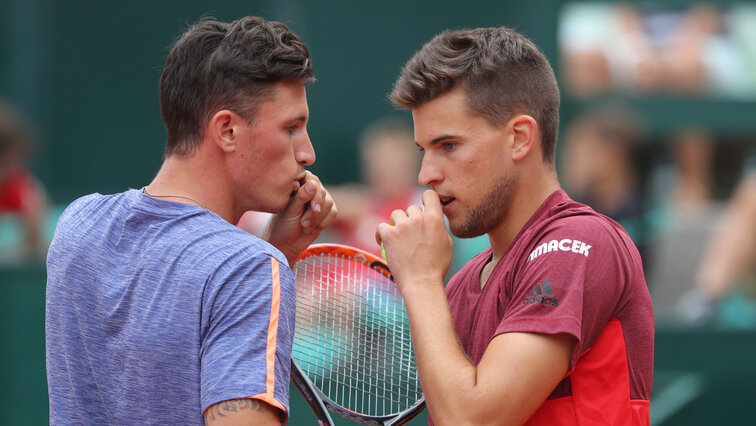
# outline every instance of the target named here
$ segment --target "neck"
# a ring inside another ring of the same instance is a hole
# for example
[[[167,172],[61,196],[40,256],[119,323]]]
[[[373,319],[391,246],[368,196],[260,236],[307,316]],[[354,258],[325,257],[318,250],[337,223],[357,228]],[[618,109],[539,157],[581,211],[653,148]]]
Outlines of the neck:
[[[488,233],[493,253],[491,264],[495,264],[501,259],[523,227],[544,201],[555,191],[561,189],[556,175],[556,171],[552,168],[545,168],[542,174],[522,173],[516,190],[512,197],[509,212],[502,222],[495,229]]]
[[[187,195],[175,194],[157,194],[150,192],[148,187],[145,187],[143,192],[149,196],[157,198],[174,199],[180,199],[179,203],[180,202],[186,202],[182,200],[188,200],[200,207],[206,210],[206,206],[201,202],[195,198]]]
[[[196,152],[186,156],[173,155],[166,158],[156,176],[147,188],[149,193],[157,195],[179,195],[183,197],[161,197],[168,200],[196,205],[198,204],[186,197],[191,197],[208,209],[219,215],[230,223],[237,223],[239,218],[234,215],[231,200],[231,194],[226,193],[230,185],[224,185],[222,179],[223,165],[208,155],[202,154],[201,149]]]

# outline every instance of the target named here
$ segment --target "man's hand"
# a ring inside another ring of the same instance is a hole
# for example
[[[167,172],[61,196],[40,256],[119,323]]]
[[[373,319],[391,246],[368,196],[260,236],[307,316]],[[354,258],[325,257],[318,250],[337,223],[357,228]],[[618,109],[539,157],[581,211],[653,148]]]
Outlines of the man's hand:
[[[407,211],[395,210],[391,215],[391,225],[383,223],[376,228],[376,241],[383,244],[388,265],[403,295],[415,286],[431,283],[442,283],[451,263],[452,251],[452,241],[446,228],[440,201],[437,192],[428,189],[423,195],[422,199],[425,210],[416,205],[410,206]]]
[[[263,238],[281,251],[287,258],[290,266],[292,266],[301,252],[314,242],[324,229],[328,227],[336,217],[337,209],[330,194],[315,175],[307,171],[304,181],[297,192],[293,195],[284,210],[274,215],[270,221],[264,233]]]

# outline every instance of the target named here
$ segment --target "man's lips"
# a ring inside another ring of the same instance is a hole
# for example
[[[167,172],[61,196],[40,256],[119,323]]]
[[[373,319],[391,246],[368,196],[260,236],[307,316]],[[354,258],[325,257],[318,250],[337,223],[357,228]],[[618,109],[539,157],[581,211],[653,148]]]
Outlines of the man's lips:
[[[293,190],[290,196],[294,196],[301,187],[303,185],[304,185],[306,179],[306,175],[303,174],[302,176],[297,178],[292,184]]]
[[[446,196],[439,196],[439,197],[442,207],[446,207],[454,201],[455,201],[455,198],[454,197]]]

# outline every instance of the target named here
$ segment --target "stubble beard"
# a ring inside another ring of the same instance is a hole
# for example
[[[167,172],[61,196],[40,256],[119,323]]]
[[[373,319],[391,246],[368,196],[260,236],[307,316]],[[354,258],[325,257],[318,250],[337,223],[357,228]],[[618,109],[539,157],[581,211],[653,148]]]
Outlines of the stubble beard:
[[[452,234],[459,238],[473,238],[481,235],[486,234],[498,226],[507,215],[511,207],[512,199],[518,180],[516,176],[508,175],[503,175],[489,192],[483,197],[482,201],[472,208],[465,221],[458,226],[450,227]]]

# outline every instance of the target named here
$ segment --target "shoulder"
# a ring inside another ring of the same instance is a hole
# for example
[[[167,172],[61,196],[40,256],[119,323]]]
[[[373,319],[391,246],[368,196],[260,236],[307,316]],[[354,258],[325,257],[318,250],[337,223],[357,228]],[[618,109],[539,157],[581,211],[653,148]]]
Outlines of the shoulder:
[[[597,238],[612,237],[616,235],[621,229],[617,223],[607,217],[595,212],[591,211],[582,211],[567,215],[562,215],[552,218],[544,227],[540,235],[550,235],[563,236],[567,237],[571,235],[577,236]]]
[[[76,216],[89,208],[94,204],[98,204],[107,197],[103,195],[98,193],[93,193],[78,198],[69,204],[64,210],[62,214],[60,219],[68,219]]]
[[[95,212],[99,214],[114,213],[118,211],[112,209],[113,206],[130,204],[133,200],[135,190],[129,190],[124,192],[104,195],[99,193],[94,193],[86,195],[76,199],[67,206],[61,215],[60,220],[74,220],[88,215]],[[105,205],[110,208],[104,209]]]
[[[209,222],[213,222],[214,231],[208,233],[206,238],[201,243],[202,249],[218,259],[223,259],[226,267],[232,267],[237,264],[253,264],[262,262],[270,263],[273,258],[277,263],[288,266],[286,258],[278,249],[266,241],[240,228],[220,219],[216,221],[209,217]]]
[[[119,207],[127,202],[128,192],[109,195],[95,193],[83,196],[70,203],[63,211],[56,224],[55,235],[58,239],[65,238],[66,234],[78,239],[89,236],[88,230],[95,230],[98,235],[107,227],[106,223],[116,220],[124,215],[127,210]]]
[[[543,238],[557,238],[561,239],[575,237],[599,237],[617,232],[619,225],[609,218],[597,212],[588,206],[570,199],[564,191],[559,190],[549,197],[526,226],[522,236],[524,244],[543,242]]]
[[[571,258],[589,260],[610,255],[614,257],[636,256],[637,249],[624,229],[615,221],[581,204],[572,202],[569,206],[565,205],[560,209],[556,209],[536,227],[530,235],[521,255],[525,257],[525,261],[529,263],[544,255],[554,253],[560,257],[567,256]]]
[[[207,276],[207,295],[211,296],[220,292],[256,294],[260,291],[281,291],[281,297],[288,299],[295,290],[294,277],[285,257],[280,251],[269,243],[235,226],[224,221],[215,225],[215,229],[207,233],[204,238],[200,238],[191,250],[193,258],[204,266],[196,266],[205,272],[195,271],[202,276]]]
[[[627,233],[617,222],[585,205],[568,199],[569,200],[552,207],[546,216],[541,219],[539,226],[535,227],[535,231],[532,236],[533,240],[548,236],[561,236],[567,238],[569,235],[601,239],[623,238],[627,237]]]

